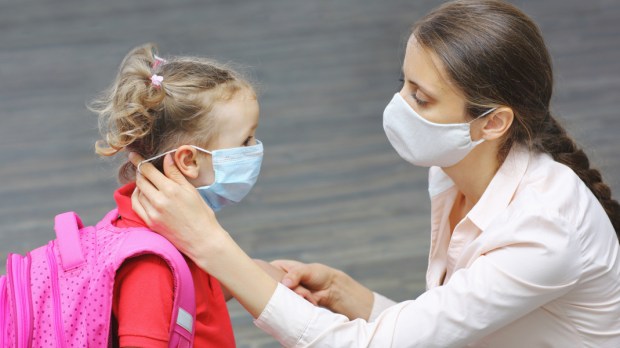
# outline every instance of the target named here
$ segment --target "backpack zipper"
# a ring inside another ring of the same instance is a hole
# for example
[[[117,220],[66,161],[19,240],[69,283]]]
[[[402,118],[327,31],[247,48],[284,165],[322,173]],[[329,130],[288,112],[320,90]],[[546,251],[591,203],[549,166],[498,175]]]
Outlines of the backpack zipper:
[[[66,342],[64,336],[64,329],[62,323],[62,313],[58,275],[58,270],[53,248],[53,242],[50,242],[46,250],[49,265],[52,293],[54,313],[54,318],[56,337],[57,342],[56,347],[66,347]]]
[[[8,345],[5,342],[7,332],[5,327],[7,315],[8,315],[6,306],[8,301],[6,291],[6,276],[0,276],[0,347],[4,347]]]
[[[30,254],[28,253],[25,257],[15,254],[9,254],[8,271],[8,280],[14,297],[13,306],[13,318],[15,318],[16,332],[16,347],[30,347],[32,342],[32,332],[33,322],[30,292]]]

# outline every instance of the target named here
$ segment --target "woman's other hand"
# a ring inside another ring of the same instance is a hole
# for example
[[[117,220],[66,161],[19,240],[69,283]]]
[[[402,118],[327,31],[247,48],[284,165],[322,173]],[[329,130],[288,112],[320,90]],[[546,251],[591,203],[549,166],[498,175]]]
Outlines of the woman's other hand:
[[[367,288],[353,279],[342,271],[317,263],[307,264],[292,260],[275,260],[270,263],[286,273],[281,281],[285,285],[314,304],[344,315],[352,320],[357,318],[368,319],[372,310],[375,295]]]

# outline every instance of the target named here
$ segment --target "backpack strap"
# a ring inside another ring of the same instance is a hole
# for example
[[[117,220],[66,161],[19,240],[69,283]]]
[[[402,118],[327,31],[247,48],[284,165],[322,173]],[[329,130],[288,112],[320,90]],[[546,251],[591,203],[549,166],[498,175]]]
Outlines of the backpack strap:
[[[85,261],[80,240],[79,230],[83,228],[83,224],[79,216],[74,212],[66,212],[55,217],[55,225],[54,227],[57,239],[58,249],[59,249],[62,266],[65,271],[68,271],[82,265]]]
[[[164,259],[172,270],[174,286],[174,300],[170,328],[171,333],[169,347],[175,347],[188,348],[193,346],[193,341],[195,329],[196,306],[194,286],[192,276],[188,265],[180,252],[165,238],[151,231],[147,230],[136,229],[128,233],[126,238],[116,254],[115,269],[119,268],[125,259],[145,254],[154,254]]]

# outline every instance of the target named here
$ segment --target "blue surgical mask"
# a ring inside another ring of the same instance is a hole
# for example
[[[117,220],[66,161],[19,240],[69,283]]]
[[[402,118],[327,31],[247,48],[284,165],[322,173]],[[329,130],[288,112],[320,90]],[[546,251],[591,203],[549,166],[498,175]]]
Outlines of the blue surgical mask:
[[[251,190],[258,178],[262,162],[263,154],[263,146],[261,142],[257,140],[255,145],[251,146],[216,150],[212,151],[206,150],[196,146],[189,145],[200,151],[211,155],[214,172],[214,182],[206,186],[197,187],[197,189],[205,201],[214,211],[218,211],[227,206],[240,202]],[[151,161],[165,155],[176,151],[176,149],[161,154],[141,162],[138,168],[142,163]]]

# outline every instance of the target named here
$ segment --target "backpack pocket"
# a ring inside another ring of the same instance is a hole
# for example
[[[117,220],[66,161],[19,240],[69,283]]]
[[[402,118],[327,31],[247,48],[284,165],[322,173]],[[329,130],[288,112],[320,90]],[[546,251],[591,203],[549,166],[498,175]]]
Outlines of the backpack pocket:
[[[66,347],[66,340],[65,340],[62,315],[61,294],[59,281],[58,264],[55,257],[52,243],[50,243],[46,249],[46,252],[50,275],[53,303],[54,328],[56,341],[56,347],[61,348]]]

